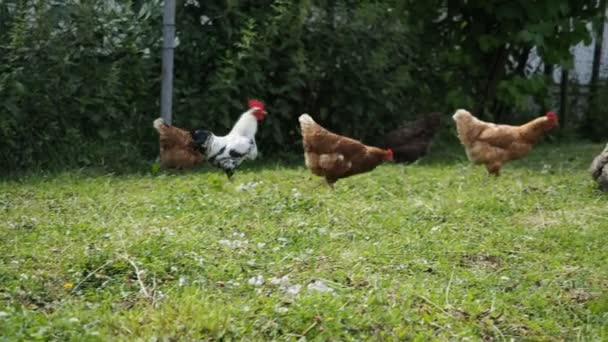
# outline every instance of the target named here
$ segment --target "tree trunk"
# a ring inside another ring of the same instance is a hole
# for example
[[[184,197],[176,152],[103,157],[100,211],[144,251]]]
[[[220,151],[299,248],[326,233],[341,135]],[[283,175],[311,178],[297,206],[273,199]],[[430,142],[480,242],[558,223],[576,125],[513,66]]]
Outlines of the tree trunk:
[[[526,47],[521,51],[517,61],[517,65],[515,71],[515,75],[525,76],[525,68],[526,68],[530,53],[532,49],[532,47]]]
[[[488,77],[485,81],[480,82],[479,88],[477,92],[480,95],[474,109],[475,115],[479,115],[481,117],[485,117],[485,111],[487,104],[495,102],[498,83],[504,78],[505,70],[505,65],[508,59],[509,53],[508,47],[504,46],[496,50],[493,55],[489,56],[486,66]]]
[[[568,114],[568,91],[569,71],[562,67],[561,79],[560,84],[560,125],[560,129],[564,129],[566,125]]]
[[[496,122],[507,123],[512,123],[513,117],[514,112],[512,106],[508,106],[494,98],[494,113]],[[518,76],[525,77],[525,73],[527,64],[532,47],[525,47],[519,52],[519,56],[517,58],[517,64],[513,73],[508,77]]]
[[[554,84],[553,77],[554,65],[545,63],[544,70],[545,81],[546,81],[548,90],[545,97],[538,99],[541,107],[541,111],[543,114],[549,111],[548,103],[550,103],[552,99],[552,89]]]

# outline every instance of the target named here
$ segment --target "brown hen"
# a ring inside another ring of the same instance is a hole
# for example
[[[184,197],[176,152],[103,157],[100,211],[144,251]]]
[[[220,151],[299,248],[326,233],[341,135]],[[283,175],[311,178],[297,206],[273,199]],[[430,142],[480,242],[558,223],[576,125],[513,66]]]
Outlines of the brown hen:
[[[161,118],[154,120],[153,126],[159,132],[160,154],[160,160],[161,166],[165,168],[184,169],[191,169],[198,165],[204,161],[204,157],[193,140],[191,133],[185,130],[166,124]]]
[[[501,167],[507,162],[525,157],[531,150],[534,144],[542,137],[544,133],[558,124],[558,119],[556,113],[550,112],[521,126],[515,126],[485,122],[478,119],[465,110],[461,109],[452,115],[457,127],[458,137],[464,146],[468,159],[476,164],[484,164],[491,175],[499,176]]]
[[[324,177],[328,185],[332,187],[335,182],[339,179],[370,171],[384,161],[389,160],[393,160],[393,154],[391,149],[385,150],[375,147],[367,146],[356,140],[335,134],[318,125],[308,114],[302,114],[299,118],[303,138],[303,142],[305,157],[305,163],[312,173],[318,176]]]

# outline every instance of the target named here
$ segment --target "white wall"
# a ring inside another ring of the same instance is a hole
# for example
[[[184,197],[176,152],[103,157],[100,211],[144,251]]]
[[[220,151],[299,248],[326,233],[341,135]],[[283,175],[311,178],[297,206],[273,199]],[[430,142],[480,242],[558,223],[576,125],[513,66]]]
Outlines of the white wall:
[[[570,78],[577,80],[580,85],[588,85],[590,82],[592,69],[593,57],[595,46],[595,39],[590,43],[592,44],[586,46],[582,43],[579,44],[572,48],[571,47],[571,52],[574,56],[574,70],[571,71]],[[608,22],[604,26],[605,33],[603,39],[602,55],[600,67],[600,79],[604,80],[608,79]],[[554,77],[555,82],[560,82],[561,70],[556,70]]]

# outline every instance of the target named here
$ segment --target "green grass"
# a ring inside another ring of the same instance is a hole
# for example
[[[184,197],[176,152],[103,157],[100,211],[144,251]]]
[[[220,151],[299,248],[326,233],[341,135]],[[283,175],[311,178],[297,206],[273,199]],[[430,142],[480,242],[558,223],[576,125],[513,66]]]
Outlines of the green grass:
[[[484,169],[467,164],[461,149],[442,151],[415,165],[384,164],[371,173],[339,181],[332,192],[299,164],[292,166],[273,164],[250,166],[238,172],[232,184],[218,171],[204,169],[197,172],[117,175],[87,170],[48,175],[35,174],[3,181],[0,186],[0,340],[190,340],[199,339],[298,340],[400,340],[516,338],[548,340],[607,340],[608,332],[608,197],[597,190],[585,170],[602,145],[544,145],[535,149],[528,159],[507,165],[498,180],[487,176]],[[283,284],[271,284],[271,278],[289,277]],[[249,280],[262,275],[263,285],[249,284]],[[312,283],[329,291],[314,291]]]

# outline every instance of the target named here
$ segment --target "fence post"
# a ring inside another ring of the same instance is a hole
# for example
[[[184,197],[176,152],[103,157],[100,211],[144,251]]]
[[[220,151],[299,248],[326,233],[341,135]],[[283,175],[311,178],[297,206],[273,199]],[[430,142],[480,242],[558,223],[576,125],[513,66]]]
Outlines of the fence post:
[[[599,22],[599,27],[594,27],[595,35],[595,44],[593,54],[593,60],[588,100],[588,108],[586,122],[591,126],[593,125],[594,113],[595,108],[594,104],[596,99],[601,63],[605,27],[606,7],[606,0],[600,0],[598,7],[601,14]]]
[[[173,82],[174,52],[175,24],[175,0],[164,0],[163,26],[162,59],[161,104],[161,116],[167,124],[171,124],[172,120],[172,104]]]

